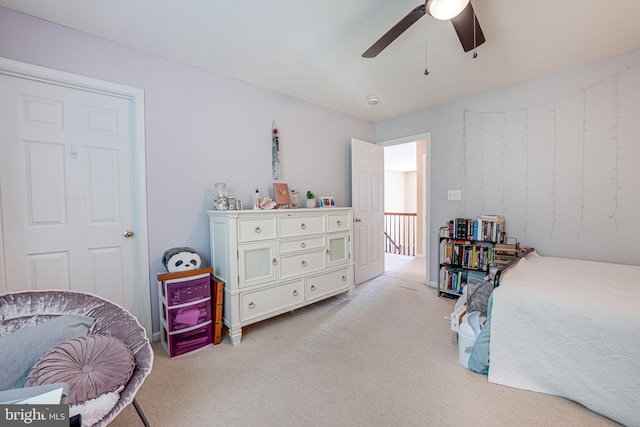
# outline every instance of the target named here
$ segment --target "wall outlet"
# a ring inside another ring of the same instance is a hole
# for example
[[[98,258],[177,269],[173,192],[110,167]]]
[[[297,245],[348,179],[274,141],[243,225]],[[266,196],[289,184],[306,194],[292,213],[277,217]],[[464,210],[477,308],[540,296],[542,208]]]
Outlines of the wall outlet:
[[[461,190],[448,190],[448,200],[461,200]]]

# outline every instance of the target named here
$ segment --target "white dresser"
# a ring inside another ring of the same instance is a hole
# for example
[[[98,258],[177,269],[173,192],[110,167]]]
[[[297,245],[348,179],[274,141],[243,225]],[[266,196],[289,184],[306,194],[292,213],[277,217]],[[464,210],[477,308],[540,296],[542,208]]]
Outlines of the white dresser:
[[[233,346],[241,342],[242,327],[295,309],[344,292],[351,300],[355,291],[352,252],[352,208],[327,208],[267,210],[209,211],[212,265],[216,276],[225,282],[223,323],[229,328],[230,339]]]

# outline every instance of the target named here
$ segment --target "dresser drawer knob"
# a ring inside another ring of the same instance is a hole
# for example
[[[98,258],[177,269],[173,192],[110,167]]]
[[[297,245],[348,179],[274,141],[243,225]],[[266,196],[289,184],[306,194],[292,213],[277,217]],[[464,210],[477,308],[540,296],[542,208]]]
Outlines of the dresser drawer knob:
[[[248,305],[249,310],[250,309],[254,309],[255,307],[255,306],[254,302],[250,302]]]
[[[330,251],[328,248],[326,251],[327,256],[328,255],[330,255]]]
[[[298,291],[296,290],[293,291],[293,296],[298,296]]]
[[[304,243],[301,243],[301,247],[304,248],[306,247],[306,243],[302,242]]]
[[[277,265],[277,259],[275,258],[274,257],[272,261],[273,265]]]
[[[337,220],[337,225],[340,226],[342,225],[342,222],[339,220]]]
[[[256,226],[254,231],[257,233],[260,233],[262,231],[260,227],[258,226]]]
[[[342,277],[342,281],[346,281],[347,280],[346,276],[343,275]]]
[[[315,291],[316,289],[315,285],[311,285],[310,289],[311,291]]]
[[[307,266],[307,263],[304,259],[301,263],[301,264],[303,267]]]
[[[307,227],[305,223],[302,223],[301,225],[301,229],[306,229],[306,227]]]

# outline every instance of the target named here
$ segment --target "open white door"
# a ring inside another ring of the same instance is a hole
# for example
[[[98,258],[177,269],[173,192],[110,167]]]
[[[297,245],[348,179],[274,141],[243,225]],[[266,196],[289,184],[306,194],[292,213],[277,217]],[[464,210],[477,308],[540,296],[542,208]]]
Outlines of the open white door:
[[[372,143],[352,138],[351,149],[352,187],[352,202],[354,210],[354,268],[355,284],[358,284],[384,273],[384,151],[383,147]]]

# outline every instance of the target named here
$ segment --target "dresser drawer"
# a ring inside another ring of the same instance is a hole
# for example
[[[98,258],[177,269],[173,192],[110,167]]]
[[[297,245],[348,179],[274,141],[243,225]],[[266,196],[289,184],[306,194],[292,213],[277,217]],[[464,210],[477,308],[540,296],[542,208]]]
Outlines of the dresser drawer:
[[[206,299],[205,301],[188,306],[165,310],[163,314],[169,317],[164,319],[167,323],[169,332],[174,332],[179,330],[186,329],[211,320],[211,299]]]
[[[168,307],[184,304],[201,299],[210,297],[210,275],[208,274],[192,280],[170,281],[166,281],[162,287],[162,296],[166,299]]]
[[[324,233],[325,227],[324,221],[325,219],[323,215],[319,215],[317,216],[307,216],[303,217],[299,216],[283,217],[279,218],[279,226],[278,237],[292,237]]]
[[[305,301],[311,301],[323,298],[330,294],[348,290],[350,281],[349,280],[349,269],[347,268],[307,278],[305,285]]]
[[[251,219],[240,219],[238,222],[238,241],[243,242],[270,239],[274,239],[276,236],[275,218],[253,218]]]
[[[272,287],[251,292],[240,294],[241,318],[242,322],[268,315],[274,312],[294,306],[304,301],[303,286],[302,280],[299,280]]]
[[[345,231],[349,230],[350,226],[350,214],[329,214],[327,217],[327,226],[328,232]]]
[[[286,256],[281,256],[279,260],[279,278],[283,279],[300,275],[323,269],[325,266],[325,248],[305,253]]]
[[[325,240],[324,236],[313,236],[305,238],[279,241],[278,247],[278,251],[280,254],[292,252],[297,251],[314,249],[321,248],[325,248]]]
[[[210,321],[199,327],[183,332],[172,334],[166,334],[166,331],[162,331],[163,335],[161,338],[163,343],[166,347],[171,357],[181,355],[213,343],[213,338],[212,325]]]

